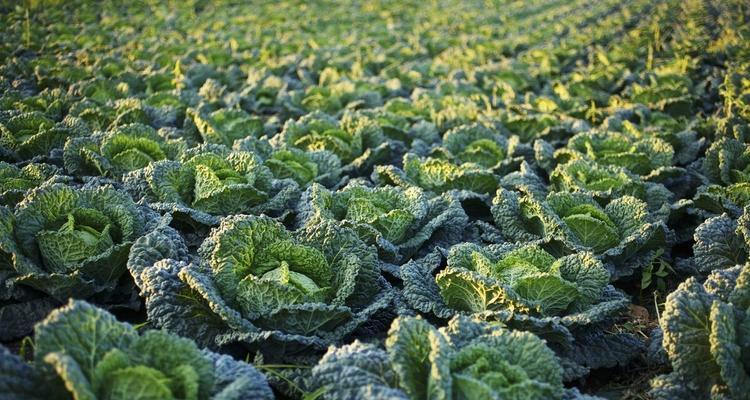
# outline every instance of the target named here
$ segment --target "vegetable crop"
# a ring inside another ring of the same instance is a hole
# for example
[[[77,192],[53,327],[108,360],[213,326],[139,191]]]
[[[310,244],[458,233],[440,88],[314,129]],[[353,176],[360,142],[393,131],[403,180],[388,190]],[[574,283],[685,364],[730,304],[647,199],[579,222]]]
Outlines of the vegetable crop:
[[[750,26],[750,8],[744,0],[544,0],[239,2],[224,0],[148,1],[24,0],[0,5],[0,399],[405,399],[454,400],[747,398],[750,391]]]

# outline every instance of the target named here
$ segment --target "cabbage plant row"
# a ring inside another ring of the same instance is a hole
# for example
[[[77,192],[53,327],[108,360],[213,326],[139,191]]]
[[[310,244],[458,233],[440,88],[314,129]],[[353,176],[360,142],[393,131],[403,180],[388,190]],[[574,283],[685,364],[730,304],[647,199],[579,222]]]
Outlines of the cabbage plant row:
[[[0,225],[0,399],[507,399],[680,398],[745,399],[750,391],[750,44],[750,8],[741,0],[466,1],[285,2],[103,2],[42,0],[0,6]]]

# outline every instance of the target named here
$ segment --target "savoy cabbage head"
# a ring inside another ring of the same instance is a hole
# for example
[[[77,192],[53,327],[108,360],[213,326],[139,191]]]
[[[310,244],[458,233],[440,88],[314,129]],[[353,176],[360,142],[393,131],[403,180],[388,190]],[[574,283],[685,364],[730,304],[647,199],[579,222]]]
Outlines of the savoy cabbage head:
[[[708,182],[699,191],[694,201],[697,207],[710,213],[719,214],[727,212],[735,216],[740,214],[744,206],[750,204],[750,145],[734,138],[722,137],[712,143],[706,151],[705,159],[703,161],[703,173]]]
[[[362,155],[365,150],[363,142],[362,132],[357,130],[347,130],[342,128],[336,119],[321,112],[313,112],[295,121],[291,120],[287,121],[281,133],[274,138],[274,145],[281,147],[286,146],[308,151],[328,151],[336,155],[341,161],[342,165],[349,164]]]
[[[421,311],[432,311],[443,317],[451,316],[457,312],[476,313],[487,311],[509,310],[543,317],[565,315],[584,310],[599,302],[609,281],[609,274],[601,262],[590,253],[578,253],[556,258],[537,244],[501,244],[482,247],[473,243],[462,243],[451,248],[447,258],[447,265],[434,276],[422,273],[414,262],[401,268],[405,295]],[[427,288],[437,288],[439,296],[429,299],[423,296]]]
[[[608,131],[591,131],[579,133],[570,138],[565,147],[555,151],[554,156],[556,162],[562,164],[572,160],[583,159],[593,161],[602,165],[610,165],[622,167],[633,173],[644,177],[659,172],[660,169],[669,168],[673,165],[674,150],[670,144],[664,140],[657,137],[640,137],[624,133]]]
[[[252,347],[257,346],[270,357],[288,355],[311,347],[321,349],[338,342],[387,307],[393,301],[390,286],[380,276],[376,250],[362,242],[352,230],[325,221],[295,232],[287,231],[283,225],[266,216],[239,215],[223,219],[219,227],[214,229],[198,251],[199,259],[191,263],[184,243],[174,229],[165,226],[140,240],[131,252],[129,268],[145,299],[149,317],[155,324],[209,346],[240,342]]]
[[[430,197],[418,187],[405,188],[389,186],[371,187],[360,181],[352,181],[345,187],[336,191],[330,191],[319,185],[314,185],[308,189],[301,199],[298,212],[304,225],[313,225],[322,220],[331,221],[350,228],[365,242],[376,245],[383,259],[392,262],[406,261],[413,256],[425,254],[437,246],[447,247],[459,241],[468,219],[458,201],[447,195]]]
[[[474,163],[502,174],[516,170],[524,158],[523,155],[526,150],[520,142],[517,136],[512,136],[508,139],[499,132],[478,123],[459,126],[448,131],[444,134],[441,146],[432,150],[431,155],[437,158],[444,158],[457,164]]]
[[[695,132],[689,137],[678,140],[668,137],[661,137],[662,132],[642,132],[626,121],[624,129],[622,121],[614,122],[615,117],[611,117],[598,129],[578,133],[570,138],[564,147],[554,150],[550,144],[541,140],[534,143],[536,160],[539,166],[550,171],[557,165],[578,161],[585,161],[609,168],[601,169],[611,171],[626,170],[628,175],[635,174],[644,182],[639,185],[651,186],[662,184],[677,197],[691,197],[702,179],[695,169],[687,164],[695,159],[702,145],[701,141],[696,138]],[[677,155],[672,143],[676,141],[676,145],[693,146],[692,155]],[[652,193],[648,195],[657,197],[653,200],[643,198],[653,207],[666,200],[662,195]],[[690,136],[687,131],[680,134]]]
[[[34,338],[34,362],[30,365],[0,347],[0,387],[10,393],[32,399],[188,399],[274,399],[273,394],[264,377],[250,365],[236,361],[230,357],[199,349],[194,342],[162,331],[150,330],[141,334],[130,324],[118,322],[114,316],[85,302],[71,300],[68,305],[53,312],[42,322],[36,326]]]
[[[340,159],[330,152],[326,150],[318,151],[305,151],[295,148],[282,148],[274,151],[264,160],[264,164],[272,173],[277,179],[292,179],[301,187],[307,187],[314,183],[318,183],[326,187],[334,187],[342,182],[342,168]]]
[[[148,231],[155,219],[153,213],[146,212],[136,205],[128,195],[108,186],[76,189],[62,184],[53,184],[42,186],[32,191],[18,206],[13,216],[4,222],[5,229],[0,230],[0,251],[9,261],[15,276],[11,280],[13,284],[27,286],[48,294],[64,302],[68,297],[86,298],[94,294],[112,290],[126,271],[126,262],[132,243]]]
[[[652,395],[659,399],[686,398],[716,398],[739,399],[746,398],[750,387],[750,365],[746,355],[750,349],[750,320],[748,314],[750,303],[750,268],[747,264],[713,272],[703,284],[691,277],[680,285],[667,299],[660,323],[663,334],[663,346],[674,371],[669,374],[658,377],[652,381]]]
[[[403,153],[405,145],[399,140],[389,138],[377,120],[366,114],[351,112],[345,112],[340,121],[322,112],[314,111],[296,120],[288,120],[284,125],[282,131],[271,140],[276,149],[293,148],[310,153],[331,153],[337,158],[345,173],[355,176],[369,173],[375,164],[390,163],[393,159]]]
[[[525,113],[521,114],[508,111],[500,115],[502,124],[508,132],[519,137],[522,142],[527,143],[531,143],[538,139],[543,139],[549,142],[556,143],[562,143],[572,136],[576,133],[589,130],[590,126],[587,122],[578,119],[546,112],[534,113]]]
[[[61,149],[68,137],[79,136],[82,132],[68,125],[66,120],[59,122],[54,121],[38,111],[29,111],[31,112],[0,113],[0,154],[2,154],[2,161],[15,162],[40,158],[46,158],[52,150]]]
[[[581,159],[557,165],[550,175],[550,186],[551,190],[574,192],[586,192],[591,194],[594,198],[609,201],[626,195],[634,197],[647,203],[650,210],[655,211],[659,210],[663,213],[669,213],[672,195],[670,191],[661,184],[643,181],[639,176],[632,173],[626,168],[612,165],[601,165],[596,162]]]
[[[603,130],[621,133],[635,140],[657,138],[662,140],[670,145],[674,152],[673,160],[674,164],[683,167],[687,166],[700,157],[706,146],[707,141],[697,125],[680,118],[674,118],[662,112],[650,109],[640,104],[625,105],[610,116],[605,119],[601,126]]]
[[[397,124],[402,126],[401,130],[394,126],[393,115],[381,107],[380,111],[364,110],[348,110],[343,113],[340,124],[343,129],[356,134],[362,137],[363,150],[362,155],[348,166],[349,171],[359,174],[369,174],[375,165],[390,164],[397,163],[409,146],[417,139],[430,135],[429,128],[420,126],[405,130],[408,125]]]
[[[206,108],[201,108],[195,109],[191,108],[187,110],[188,118],[192,121],[200,136],[202,142],[208,144],[222,144],[226,146],[232,146],[235,141],[248,137],[258,137],[263,135],[264,131],[263,123],[259,118],[250,116],[246,111],[235,109],[227,109],[223,108],[215,110],[211,110]]]
[[[542,340],[530,333],[506,330],[499,325],[479,322],[466,317],[456,317],[445,328],[437,329],[421,318],[402,317],[393,322],[388,335],[385,350],[358,341],[339,348],[332,347],[313,370],[313,386],[325,388],[322,396],[327,399],[355,398],[423,399],[562,399],[565,392],[562,382],[562,369],[555,355]]]
[[[624,196],[614,199],[603,206],[588,192],[552,192],[543,201],[530,194],[500,189],[493,200],[492,213],[495,222],[493,236],[495,240],[513,242],[561,243],[570,249],[581,251],[590,251],[605,264],[613,280],[629,275],[652,260],[656,250],[669,243],[674,236],[664,221],[649,212],[647,203],[630,196]]]
[[[169,140],[162,137],[152,127],[139,123],[135,123],[116,127],[111,130],[84,137],[71,138],[66,143],[64,148],[63,157],[65,168],[68,173],[75,176],[119,176],[138,169],[146,167],[153,162],[166,159],[175,159],[186,146],[183,140]]]
[[[344,117],[348,125],[351,121],[360,124],[377,125],[377,129],[371,129],[367,142],[372,142],[371,147],[380,148],[384,143],[383,139],[387,139],[388,145],[396,148],[399,143],[407,148],[422,147],[439,141],[440,137],[436,126],[421,119],[419,109],[405,99],[396,97],[389,100],[381,107],[370,109],[359,109],[354,112],[347,112]],[[375,143],[374,140],[381,140]]]
[[[22,167],[0,161],[0,205],[10,206],[12,207],[24,199],[28,191],[51,181],[63,180],[60,169],[53,165],[40,163],[30,163]]]
[[[499,178],[491,169],[472,162],[458,164],[444,158],[428,157],[421,157],[413,153],[406,153],[403,158],[403,170],[391,165],[380,165],[375,167],[372,177],[377,184],[411,187],[415,186],[432,193],[442,193],[454,190],[480,194],[491,194],[497,190],[499,183]]]
[[[402,265],[400,275],[403,282],[403,298],[408,306],[424,315],[445,318],[461,315],[472,315],[477,318],[501,323],[510,328],[533,332],[544,338],[565,362],[565,379],[571,380],[586,374],[589,369],[624,365],[643,349],[637,338],[627,334],[608,333],[613,322],[628,307],[629,299],[609,284],[609,274],[602,263],[589,252],[582,252],[561,256],[555,256],[538,244],[509,243],[480,246],[474,243],[462,243],[451,248],[444,261],[438,252]],[[587,351],[587,347],[608,351]]]
[[[254,153],[243,151],[233,151],[222,145],[203,145],[184,151],[179,161],[164,160],[151,163],[145,168],[134,171],[122,178],[126,188],[137,198],[144,198],[155,209],[172,213],[202,224],[213,225],[218,224],[218,216],[241,213],[256,214],[264,213],[278,215],[291,207],[300,194],[297,184],[289,179],[275,179],[271,172]]]

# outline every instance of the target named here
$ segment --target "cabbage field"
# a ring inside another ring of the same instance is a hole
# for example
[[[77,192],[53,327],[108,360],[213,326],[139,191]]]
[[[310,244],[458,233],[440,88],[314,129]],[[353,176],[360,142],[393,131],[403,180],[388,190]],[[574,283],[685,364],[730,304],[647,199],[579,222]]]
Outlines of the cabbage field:
[[[572,0],[166,1],[10,0],[0,7],[0,400],[395,399],[437,400],[750,399],[750,4],[745,0]]]

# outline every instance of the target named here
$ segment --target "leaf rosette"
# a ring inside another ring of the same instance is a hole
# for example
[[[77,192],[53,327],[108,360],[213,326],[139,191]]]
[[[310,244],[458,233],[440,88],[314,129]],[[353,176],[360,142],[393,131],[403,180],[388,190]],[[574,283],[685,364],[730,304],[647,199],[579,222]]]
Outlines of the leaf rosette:
[[[622,167],[637,175],[646,176],[662,168],[667,168],[673,166],[674,151],[671,145],[664,140],[657,137],[642,137],[638,138],[624,133],[606,131],[602,132],[593,131],[579,133],[570,138],[566,146],[556,151],[554,155],[555,159],[558,163],[565,163],[571,160],[582,159],[591,160],[603,165],[610,165]]]
[[[550,346],[565,362],[565,380],[574,380],[587,374],[590,369],[627,364],[643,347],[639,340],[630,334],[609,333],[612,322],[631,304],[626,296],[609,285],[609,274],[602,263],[589,252],[582,252],[561,256],[554,256],[538,244],[496,244],[482,247],[474,243],[462,243],[451,248],[444,262],[437,252],[401,266],[404,299],[411,308],[425,315],[446,318],[465,315],[491,322],[501,323],[509,328],[532,332],[547,340]],[[587,349],[609,349],[603,352]]]
[[[694,204],[699,208],[710,213],[719,214],[727,212],[734,216],[738,216],[746,205],[750,204],[750,146],[739,140],[733,138],[723,137],[712,143],[706,151],[706,155],[703,161],[703,174],[708,180],[707,184],[700,188],[694,200]]]
[[[306,191],[300,203],[299,215],[303,225],[313,225],[322,220],[332,221],[353,229],[363,241],[376,245],[382,257],[391,262],[405,261],[413,256],[424,255],[436,246],[448,247],[461,239],[463,227],[469,221],[458,201],[447,195],[430,198],[426,193],[417,187],[405,188],[389,186],[371,187],[357,181],[353,181],[343,188],[336,191],[330,191],[319,185],[314,185]]]
[[[540,316],[552,316],[572,313],[598,302],[609,279],[609,274],[600,261],[589,253],[579,253],[557,258],[535,244],[523,245],[491,245],[483,248],[470,242],[451,247],[446,268],[440,271],[435,278],[443,302],[454,310],[471,313],[507,309]]]
[[[341,161],[341,165],[348,165],[363,154],[364,150],[362,131],[356,130],[345,130],[336,119],[321,112],[312,112],[295,121],[293,120],[287,121],[281,133],[273,138],[273,144],[278,147],[291,147],[306,151],[328,151],[336,155]]]
[[[146,167],[153,162],[168,159],[175,159],[186,146],[182,140],[168,140],[160,136],[154,129],[149,126],[137,123],[117,127],[109,131],[86,137],[72,138],[67,141],[64,148],[63,159],[66,171],[75,176],[99,176],[118,177],[129,172]]]
[[[191,108],[187,110],[187,116],[192,120],[203,143],[212,144],[222,144],[226,146],[232,146],[236,140],[240,140],[249,137],[259,137],[263,135],[264,131],[263,123],[259,118],[250,116],[246,111],[231,109],[221,109],[210,111],[203,109],[193,109]]]
[[[452,129],[445,133],[441,146],[433,149],[432,153],[434,157],[447,159],[457,164],[474,163],[503,175],[502,174],[516,170],[524,159],[523,153],[528,151],[530,154],[530,149],[524,149],[517,136],[506,137],[479,123],[464,125]]]
[[[376,166],[373,173],[373,180],[377,183],[383,185],[390,185],[406,187],[419,187],[427,192],[438,193],[445,193],[453,190],[482,195],[496,192],[501,179],[492,170],[472,162],[457,164],[445,159],[432,157],[421,157],[412,153],[406,153],[403,158],[403,170],[391,165]]]
[[[562,369],[557,358],[541,339],[528,332],[509,331],[496,324],[479,322],[466,317],[455,317],[445,328],[437,329],[421,318],[402,317],[393,322],[388,335],[385,350],[358,341],[339,348],[330,348],[328,352],[312,370],[313,386],[326,388],[322,395],[325,399],[373,397],[395,399],[560,399],[566,394],[562,382]]]
[[[493,200],[492,213],[497,236],[504,241],[515,242],[535,241],[541,243],[560,242],[570,249],[578,251],[589,251],[604,262],[613,280],[629,275],[652,260],[656,250],[673,240],[673,233],[662,220],[649,213],[647,203],[630,196],[622,196],[611,201],[604,207],[588,193],[553,192],[542,201],[526,194],[500,189]]]
[[[56,123],[40,112],[36,111],[21,113],[11,113],[5,112],[0,115],[0,153],[3,157],[3,161],[12,162],[42,158],[47,157],[52,150],[62,148],[67,138],[80,135],[81,132],[68,124],[68,119]]]
[[[329,151],[305,151],[295,148],[282,148],[274,151],[264,160],[264,164],[272,173],[275,178],[280,179],[292,179],[302,188],[307,187],[314,183],[318,183],[326,187],[332,187],[336,186],[342,182],[342,168],[340,159]]]
[[[118,322],[113,315],[82,301],[71,300],[67,306],[54,311],[35,328],[34,362],[30,364],[11,354],[0,352],[0,387],[11,389],[10,394],[33,399],[55,398],[66,399],[194,399],[238,399],[245,398],[274,399],[273,394],[264,376],[248,364],[236,361],[230,357],[199,349],[194,342],[162,331],[151,330],[141,334],[130,324]]]
[[[668,214],[673,194],[661,184],[643,181],[639,176],[632,173],[623,167],[608,165],[601,165],[596,162],[581,159],[557,165],[550,175],[550,185],[552,190],[574,192],[588,192],[596,198],[603,201],[607,201],[627,195],[638,199],[647,202],[650,210],[656,211],[662,208],[661,212]]]
[[[727,398],[736,399],[745,398],[750,388],[750,367],[746,355],[750,351],[748,307],[750,303],[750,268],[747,264],[713,272],[702,285],[692,276],[667,297],[660,323],[663,334],[662,344],[673,370],[670,374],[660,376],[652,380],[652,390],[650,394],[659,399],[684,398]]]
[[[131,245],[135,240],[146,232],[150,222],[148,214],[141,211],[127,194],[118,191],[110,186],[78,189],[60,184],[40,186],[31,192],[18,206],[7,230],[3,229],[2,252],[8,255],[16,275],[12,282],[45,292],[61,301],[69,297],[86,298],[96,293],[112,290],[126,270],[126,262]]]
[[[65,179],[60,176],[62,171],[54,165],[37,163],[31,163],[21,167],[0,161],[0,205],[13,207],[22,200],[26,196],[27,192],[46,183],[50,183],[58,179]]]
[[[244,151],[233,151],[222,145],[202,145],[182,152],[181,161],[164,160],[152,163],[147,167],[130,173],[123,178],[123,183],[135,197],[147,200],[154,209],[168,212],[199,224],[214,225],[218,223],[218,216],[242,213],[255,214],[265,213],[273,215],[278,215],[291,206],[299,195],[299,189],[296,183],[290,179],[275,179],[269,169],[252,153]]]
[[[131,255],[129,267],[146,300],[149,318],[158,325],[209,346],[238,342],[257,347],[270,357],[285,357],[307,349],[322,349],[341,340],[391,303],[392,294],[388,284],[381,278],[375,249],[363,243],[352,230],[324,222],[293,233],[269,217],[240,215],[225,218],[204,242],[198,252],[200,263],[187,263],[185,244],[175,231],[167,227],[137,244]]]

